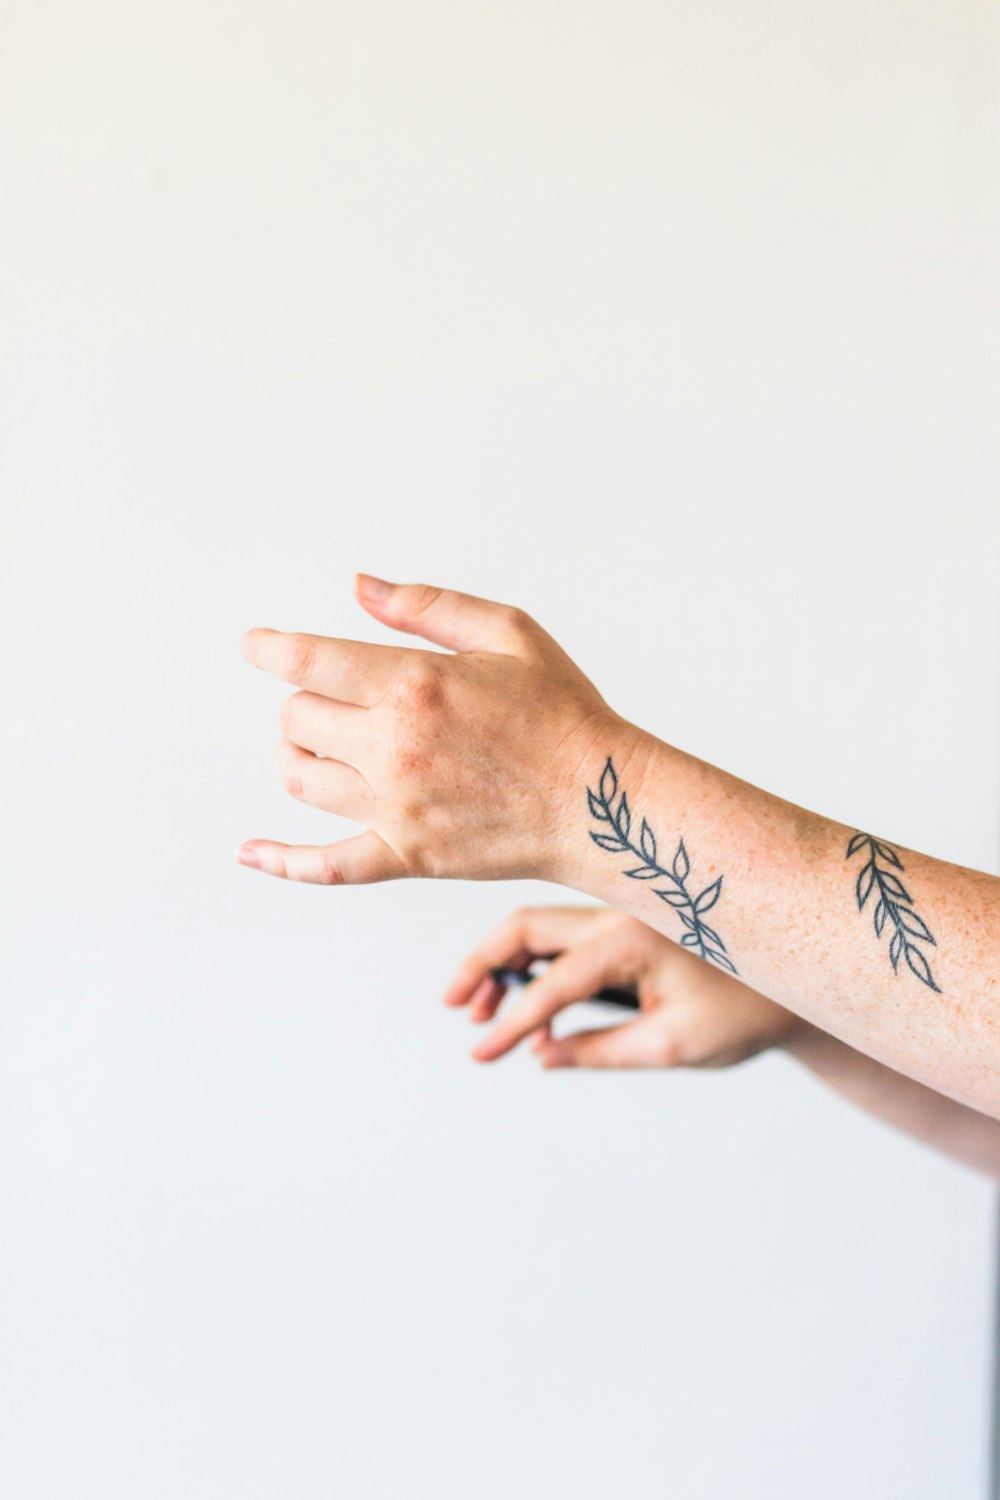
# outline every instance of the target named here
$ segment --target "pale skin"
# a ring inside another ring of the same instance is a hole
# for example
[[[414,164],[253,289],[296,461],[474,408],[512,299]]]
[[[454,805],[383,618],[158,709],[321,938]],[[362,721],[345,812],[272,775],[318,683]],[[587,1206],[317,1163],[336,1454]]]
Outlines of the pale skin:
[[[586,790],[596,787],[610,758],[637,820],[648,817],[664,849],[683,837],[698,889],[725,875],[710,917],[744,986],[883,1068],[994,1121],[1000,1118],[1000,879],[896,846],[916,909],[931,926],[934,989],[903,964],[897,973],[853,894],[857,867],[844,857],[854,829],[765,792],[658,739],[615,713],[594,686],[537,623],[517,609],[426,585],[392,585],[359,574],[356,597],[376,620],[445,648],[435,651],[262,630],[248,631],[243,648],[250,661],[299,688],[283,705],[278,763],[288,792],[314,806],[358,822],[365,831],[326,846],[292,846],[257,838],[237,851],[242,863],[280,877],[337,885],[409,877],[545,880],[598,899],[676,943],[685,933],[674,907],[654,897],[646,880],[625,878],[629,861],[595,844]],[[823,1067],[837,1071],[829,1041]]]
[[[1000,1180],[1000,1121],[953,1101],[873,1060],[679,946],[637,919],[610,909],[578,907],[538,907],[515,910],[466,957],[443,999],[481,1025],[501,1018],[471,1052],[474,1059],[491,1063],[526,1043],[545,1069],[725,1068],[775,1048],[787,1053],[851,1102],[966,1165]],[[592,996],[605,986],[636,988],[640,1009],[636,1019],[555,1036],[552,1021],[569,1007]],[[490,974],[494,968],[524,968],[540,956],[553,961],[515,997]]]

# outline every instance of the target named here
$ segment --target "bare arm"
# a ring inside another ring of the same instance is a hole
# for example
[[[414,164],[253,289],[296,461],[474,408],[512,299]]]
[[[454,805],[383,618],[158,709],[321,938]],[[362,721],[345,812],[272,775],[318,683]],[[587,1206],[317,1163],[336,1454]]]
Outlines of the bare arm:
[[[858,1107],[941,1152],[1000,1181],[1000,1121],[945,1096],[889,1068],[804,1021],[799,1029],[783,1043],[785,1051],[809,1069],[815,1076]]]
[[[792,804],[655,738],[616,715],[550,636],[520,611],[445,590],[360,578],[358,599],[377,620],[444,646],[449,654],[267,631],[250,631],[244,650],[253,662],[303,689],[284,705],[280,759],[285,784],[296,797],[364,824],[366,832],[325,847],[289,846],[257,839],[241,847],[240,860],[270,874],[337,885],[412,876],[489,879],[536,877],[580,891],[629,913],[855,1049],[985,1114],[1000,1117],[1000,879],[929,857]]]
[[[796,806],[623,723],[602,725],[607,754],[587,755],[590,772],[577,797],[576,817],[586,834],[564,859],[563,883],[629,912],[853,1048],[979,1111],[1000,1116],[1000,879],[912,851]]]
[[[719,1068],[738,1063],[768,1049],[782,1049],[851,1103],[950,1157],[1000,1181],[1000,1122],[911,1080],[834,1038],[630,917],[600,908],[536,907],[516,911],[487,936],[464,961],[444,998],[479,1024],[494,1023],[471,1054],[480,1062],[492,1063],[527,1040],[545,1068]],[[562,1010],[610,985],[635,987],[640,1008],[637,1016],[618,1025],[554,1037],[551,1025]],[[509,995],[491,970],[522,967],[541,954],[555,960],[523,990]]]

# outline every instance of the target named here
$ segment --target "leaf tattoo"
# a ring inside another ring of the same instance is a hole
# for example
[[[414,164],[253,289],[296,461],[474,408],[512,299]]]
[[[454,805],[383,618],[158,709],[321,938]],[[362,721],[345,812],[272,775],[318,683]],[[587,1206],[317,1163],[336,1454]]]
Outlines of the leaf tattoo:
[[[735,975],[737,971],[718,932],[702,919],[720,899],[723,879],[721,875],[696,895],[692,895],[688,887],[691,864],[688,852],[681,837],[669,868],[659,862],[655,833],[644,816],[641,820],[637,842],[633,836],[634,822],[626,792],[619,789],[617,775],[610,756],[605,763],[597,792],[587,787],[588,806],[593,819],[606,827],[604,831],[590,833],[591,840],[607,852],[632,855],[640,862],[623,872],[629,878],[646,881],[666,881],[667,885],[651,892],[674,909],[686,929],[680,944]]]
[[[889,944],[889,956],[894,972],[898,974],[900,959],[904,958],[911,971],[932,991],[941,992],[933,977],[927,957],[917,944],[921,942],[936,946],[936,942],[925,922],[913,909],[913,900],[900,878],[905,869],[896,848],[859,830],[851,837],[845,857],[849,859],[862,850],[868,855],[856,878],[855,892],[858,909],[862,911],[874,891],[877,897],[873,910],[873,922],[876,938],[880,939],[888,923],[894,931]]]

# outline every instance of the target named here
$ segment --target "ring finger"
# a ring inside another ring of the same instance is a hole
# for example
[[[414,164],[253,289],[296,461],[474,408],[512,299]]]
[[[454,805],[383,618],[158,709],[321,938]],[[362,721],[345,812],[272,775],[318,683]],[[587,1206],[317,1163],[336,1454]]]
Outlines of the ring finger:
[[[293,744],[316,755],[340,761],[359,768],[363,757],[364,733],[368,723],[367,709],[324,697],[308,691],[299,691],[285,700],[279,713],[279,723],[285,738]]]
[[[284,786],[290,795],[312,806],[365,823],[369,822],[374,806],[374,799],[367,782],[361,773],[352,766],[336,760],[319,757],[287,740],[281,740],[277,752],[278,767]]]

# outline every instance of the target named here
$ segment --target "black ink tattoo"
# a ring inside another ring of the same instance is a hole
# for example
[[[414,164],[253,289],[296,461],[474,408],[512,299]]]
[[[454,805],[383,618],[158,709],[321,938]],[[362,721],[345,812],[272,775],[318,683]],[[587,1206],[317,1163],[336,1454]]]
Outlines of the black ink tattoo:
[[[624,872],[628,878],[647,881],[664,880],[670,884],[652,892],[676,911],[686,929],[680,944],[736,975],[737,971],[720,936],[702,917],[719,901],[723,880],[721,875],[696,896],[691,895],[687,883],[690,872],[690,861],[682,837],[669,870],[657,863],[656,838],[646,819],[642,818],[638,846],[630,841],[632,818],[625,791],[621,792],[615,807],[615,799],[618,794],[618,778],[609,756],[602,773],[598,793],[587,788],[588,805],[594,819],[611,827],[609,832],[591,832],[590,836],[597,845],[608,852],[634,854],[642,863]]]
[[[889,956],[894,970],[898,975],[900,958],[904,957],[910,969],[923,983],[936,992],[942,992],[933,977],[927,958],[915,943],[924,942],[936,946],[936,942],[923,919],[912,909],[913,901],[896,872],[902,873],[904,868],[897,851],[886,842],[859,831],[854,834],[848,845],[846,859],[864,848],[869,856],[857,876],[856,895],[858,909],[862,910],[873,890],[877,891],[878,899],[874,908],[874,929],[879,939],[888,921],[895,930],[889,946]],[[883,869],[878,860],[891,867]]]

